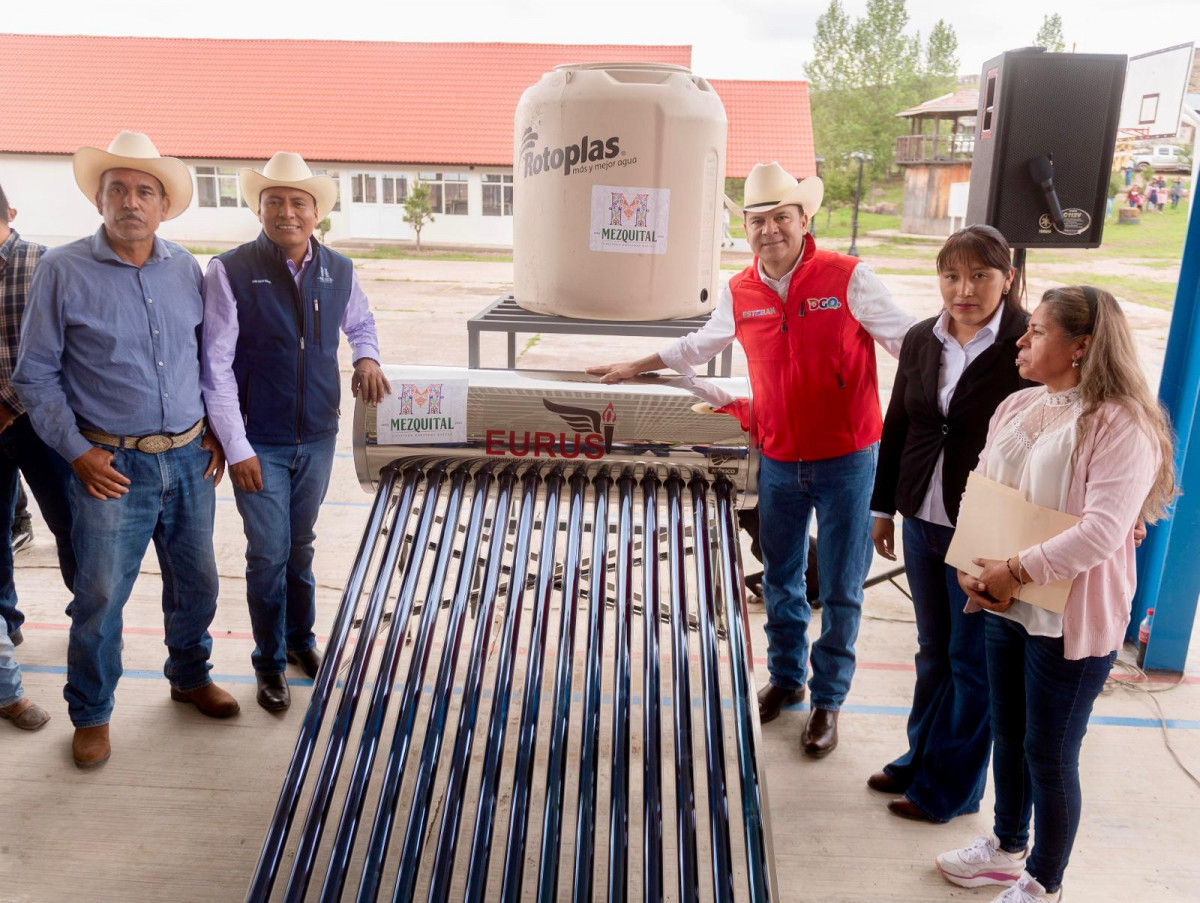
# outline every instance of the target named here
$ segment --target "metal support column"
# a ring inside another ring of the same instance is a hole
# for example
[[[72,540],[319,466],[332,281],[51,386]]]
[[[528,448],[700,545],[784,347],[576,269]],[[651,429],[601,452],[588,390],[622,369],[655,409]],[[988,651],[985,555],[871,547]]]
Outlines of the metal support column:
[[[1192,196],[1188,231],[1158,396],[1168,412],[1177,437],[1175,458],[1178,483],[1184,492],[1175,505],[1171,517],[1151,527],[1139,557],[1138,588],[1133,604],[1128,638],[1136,639],[1137,629],[1148,607],[1156,608],[1153,628],[1145,660],[1145,668],[1180,672],[1184,670],[1200,592],[1200,568],[1195,567],[1200,551],[1200,211],[1196,199]]]

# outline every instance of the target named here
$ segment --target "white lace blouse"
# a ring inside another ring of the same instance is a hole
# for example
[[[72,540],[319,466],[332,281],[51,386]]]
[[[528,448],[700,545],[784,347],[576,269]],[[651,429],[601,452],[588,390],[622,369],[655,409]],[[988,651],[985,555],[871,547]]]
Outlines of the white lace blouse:
[[[1071,461],[1076,442],[1076,424],[1082,410],[1078,388],[1059,393],[1050,393],[1043,388],[1041,396],[1001,428],[992,445],[987,458],[985,476],[1020,491],[1032,503],[1061,511],[1065,510],[1072,474]],[[1017,600],[1005,613],[990,612],[1021,623],[1030,635],[1057,637],[1063,636],[1062,615]]]

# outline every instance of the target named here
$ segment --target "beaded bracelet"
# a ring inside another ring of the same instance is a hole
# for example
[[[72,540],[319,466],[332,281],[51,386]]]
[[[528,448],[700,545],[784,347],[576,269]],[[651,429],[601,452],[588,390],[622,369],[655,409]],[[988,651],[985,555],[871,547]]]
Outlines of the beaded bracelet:
[[[1011,562],[1011,557],[1005,561],[1010,573],[1019,586],[1024,586],[1025,582],[1021,578],[1020,573],[1013,569]]]

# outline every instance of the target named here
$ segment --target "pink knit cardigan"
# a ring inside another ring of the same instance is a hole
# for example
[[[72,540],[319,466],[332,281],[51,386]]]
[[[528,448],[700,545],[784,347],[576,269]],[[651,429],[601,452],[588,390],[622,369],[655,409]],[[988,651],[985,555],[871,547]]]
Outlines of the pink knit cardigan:
[[[1019,552],[1020,562],[1035,583],[1044,584],[1063,579],[1075,579],[1063,615],[1064,652],[1067,660],[1106,655],[1121,646],[1130,617],[1130,603],[1136,587],[1136,566],[1133,533],[1140,511],[1155,479],[1161,458],[1158,446],[1127,409],[1115,403],[1107,403],[1093,417],[1082,443],[1066,500],[1066,512],[1083,518],[1078,524],[1046,542]],[[976,470],[982,474],[993,443],[1006,424],[1032,404],[1043,390],[1039,387],[1016,392],[1002,402],[991,419],[987,441]],[[1071,468],[1071,460],[1063,460],[1062,467]],[[980,610],[969,601],[967,611]]]

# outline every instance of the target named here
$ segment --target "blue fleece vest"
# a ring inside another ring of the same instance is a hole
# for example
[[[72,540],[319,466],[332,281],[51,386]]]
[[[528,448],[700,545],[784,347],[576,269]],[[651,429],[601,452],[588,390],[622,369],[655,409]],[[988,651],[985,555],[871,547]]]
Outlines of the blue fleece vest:
[[[313,256],[303,276],[302,290],[298,291],[282,250],[261,232],[257,239],[221,255],[237,306],[239,334],[233,365],[248,439],[253,443],[290,444],[321,439],[337,433],[340,397],[340,375],[337,356],[341,321],[350,296],[353,274],[352,261],[312,240]]]

